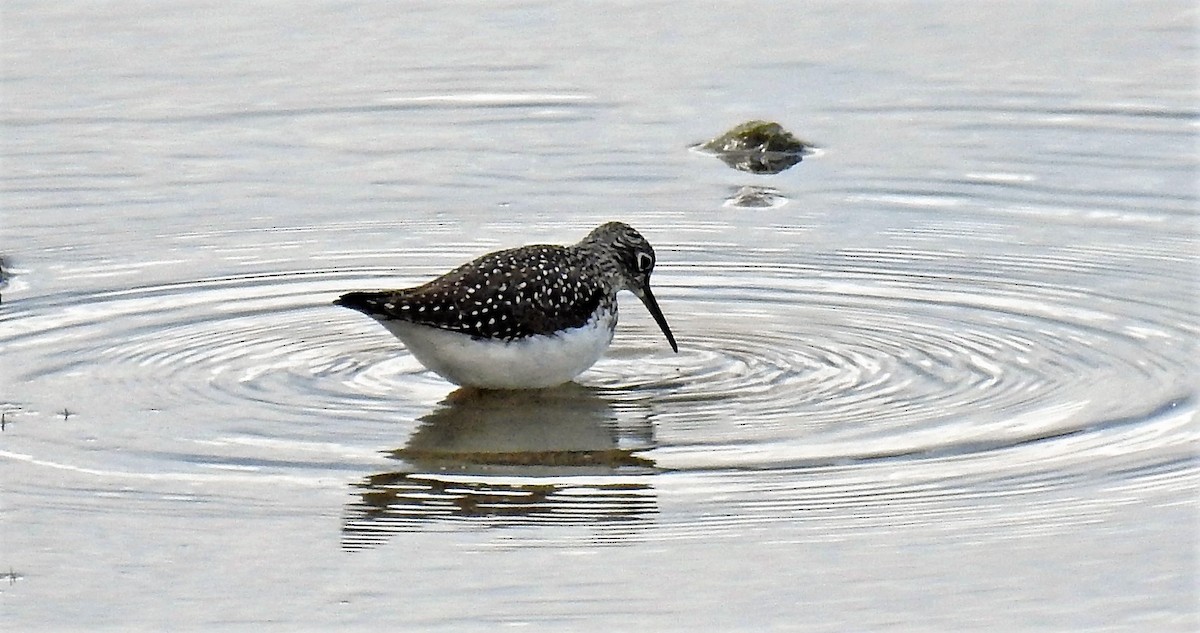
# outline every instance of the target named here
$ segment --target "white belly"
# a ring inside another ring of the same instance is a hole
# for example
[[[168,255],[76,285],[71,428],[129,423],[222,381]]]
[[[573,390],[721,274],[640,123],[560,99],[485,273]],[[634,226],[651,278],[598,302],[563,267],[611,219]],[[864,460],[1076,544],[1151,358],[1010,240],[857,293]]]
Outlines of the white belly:
[[[426,367],[455,384],[488,389],[526,389],[550,387],[568,382],[593,365],[600,357],[611,342],[616,322],[616,312],[600,311],[584,326],[554,334],[533,336],[511,341],[476,339],[464,334],[398,320],[381,322],[387,329],[405,344],[411,353]]]

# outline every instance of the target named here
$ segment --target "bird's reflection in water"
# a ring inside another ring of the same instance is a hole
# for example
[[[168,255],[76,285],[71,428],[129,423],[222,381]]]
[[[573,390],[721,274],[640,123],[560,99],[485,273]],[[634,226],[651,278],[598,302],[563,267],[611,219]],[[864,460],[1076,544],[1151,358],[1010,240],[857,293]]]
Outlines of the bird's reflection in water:
[[[658,510],[648,479],[655,471],[653,463],[636,453],[653,446],[653,431],[644,414],[618,410],[596,390],[571,383],[555,389],[520,392],[496,392],[461,389],[451,394],[427,415],[404,447],[388,452],[397,462],[397,470],[373,475],[353,485],[354,498],[346,507],[342,546],[353,551],[379,545],[398,532],[418,530],[435,523],[470,521],[489,526],[565,524],[589,524],[633,528],[646,522]]]

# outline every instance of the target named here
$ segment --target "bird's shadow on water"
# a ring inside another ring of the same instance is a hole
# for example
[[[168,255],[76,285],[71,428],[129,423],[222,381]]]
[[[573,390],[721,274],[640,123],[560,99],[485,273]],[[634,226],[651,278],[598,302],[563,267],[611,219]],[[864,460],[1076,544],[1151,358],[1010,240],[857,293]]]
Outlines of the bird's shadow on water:
[[[571,383],[554,389],[508,392],[461,389],[452,393],[427,414],[404,446],[385,452],[396,464],[396,469],[371,475],[351,485],[352,499],[346,504],[341,541],[347,551],[379,546],[398,533],[469,523],[474,527],[499,528],[528,525],[587,525],[620,526],[626,530],[648,522],[658,510],[648,477],[657,471],[653,462],[637,454],[654,446],[653,428],[645,415],[619,414],[613,402],[600,390]]]

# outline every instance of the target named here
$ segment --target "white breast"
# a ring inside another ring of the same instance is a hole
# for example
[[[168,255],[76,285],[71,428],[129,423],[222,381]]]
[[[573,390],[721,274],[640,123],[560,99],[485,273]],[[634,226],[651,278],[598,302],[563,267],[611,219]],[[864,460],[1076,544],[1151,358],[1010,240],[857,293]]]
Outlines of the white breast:
[[[611,342],[617,319],[615,311],[599,310],[585,325],[550,335],[540,335],[507,341],[496,339],[475,339],[468,335],[399,320],[383,321],[383,325],[407,346],[409,350],[423,365],[455,384],[491,389],[525,389],[550,387],[568,382],[593,365],[600,357]]]

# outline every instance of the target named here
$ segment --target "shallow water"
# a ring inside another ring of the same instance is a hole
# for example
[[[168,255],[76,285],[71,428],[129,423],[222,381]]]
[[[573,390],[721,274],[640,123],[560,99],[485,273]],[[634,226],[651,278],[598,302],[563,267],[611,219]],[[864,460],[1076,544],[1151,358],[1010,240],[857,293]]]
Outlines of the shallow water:
[[[329,2],[299,8],[9,2],[3,14],[3,255],[11,275],[0,305],[1,608],[15,628],[338,628],[465,630],[519,624],[556,630],[1193,629],[1197,623],[1197,426],[1196,11],[1189,3],[1125,4],[864,4],[717,6],[472,5],[462,12],[438,4],[365,8]],[[608,219],[633,223],[659,252],[653,287],[681,346],[674,355],[636,298],[622,296],[622,321],[609,354],[574,385],[538,394],[469,394],[427,372],[379,326],[329,302],[344,290],[414,285],[488,250],[532,242],[570,243]],[[686,148],[752,117],[775,119],[822,150],[777,176],[744,174]]]

